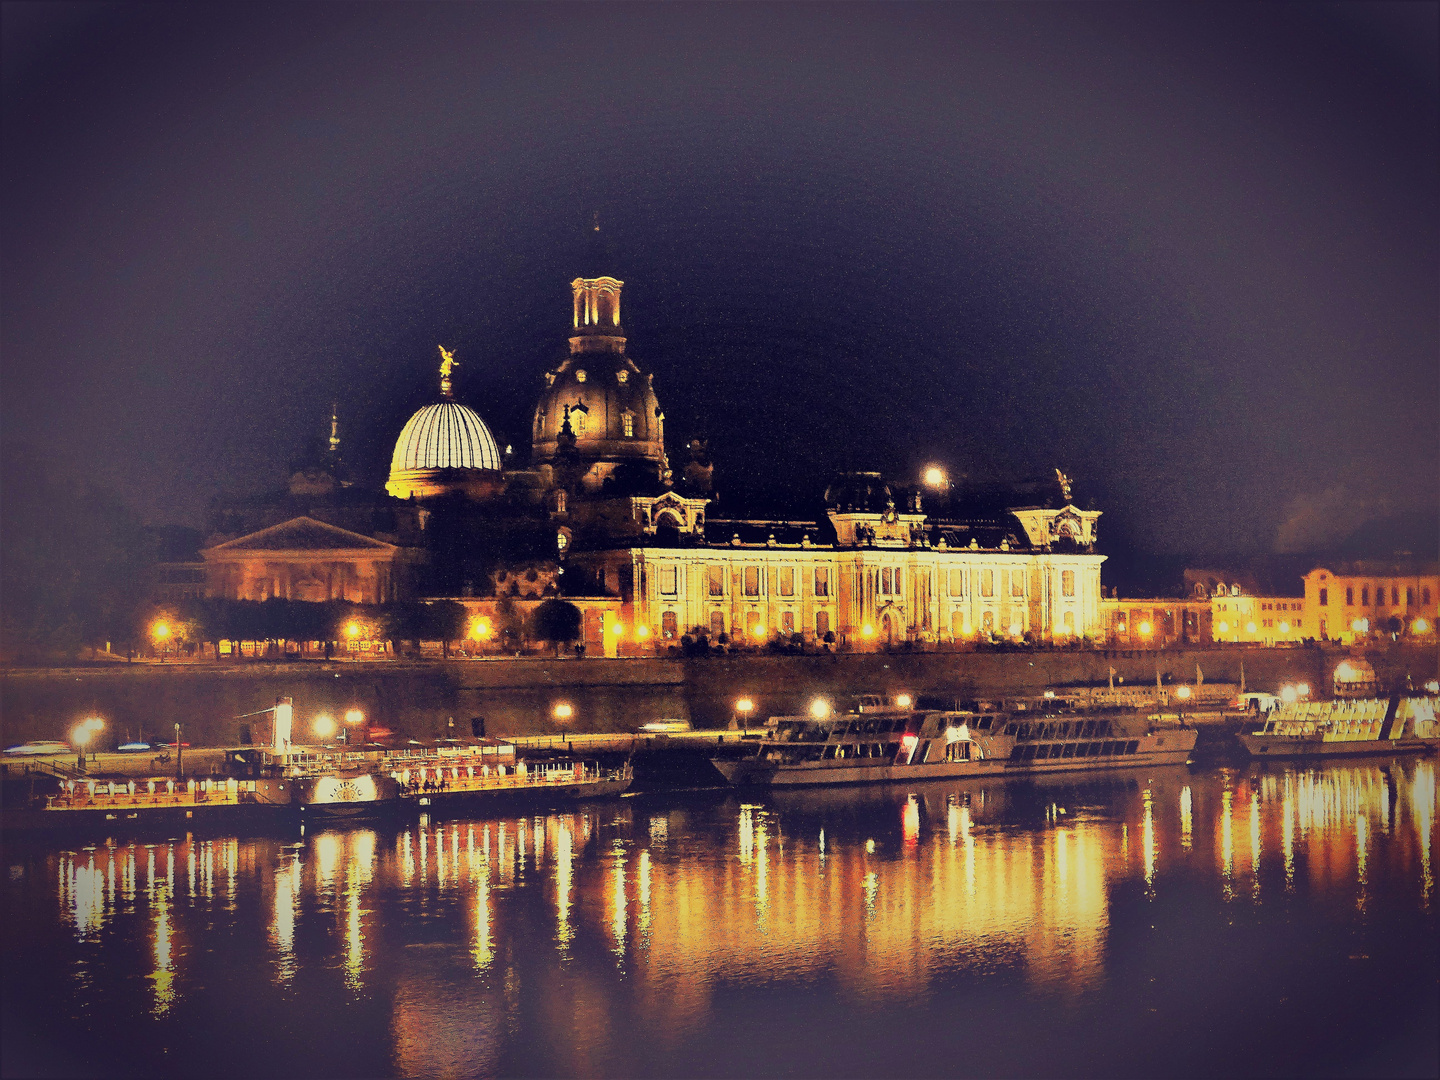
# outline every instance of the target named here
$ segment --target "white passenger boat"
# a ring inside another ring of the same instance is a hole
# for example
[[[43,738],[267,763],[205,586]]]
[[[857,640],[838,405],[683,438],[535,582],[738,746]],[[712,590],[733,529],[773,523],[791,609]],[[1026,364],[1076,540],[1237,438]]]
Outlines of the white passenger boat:
[[[1389,697],[1284,703],[1270,714],[1260,729],[1238,735],[1240,740],[1252,757],[1318,757],[1423,752],[1440,747],[1440,725],[1436,718],[1435,696],[1397,696]]]
[[[1183,764],[1196,743],[1197,730],[1175,723],[1162,723],[1143,709],[1070,710],[1057,701],[1037,701],[1004,706],[947,710],[873,709],[822,718],[783,716],[767,721],[765,735],[745,757],[714,757],[711,762],[730,784],[739,785],[795,786],[923,780]]]

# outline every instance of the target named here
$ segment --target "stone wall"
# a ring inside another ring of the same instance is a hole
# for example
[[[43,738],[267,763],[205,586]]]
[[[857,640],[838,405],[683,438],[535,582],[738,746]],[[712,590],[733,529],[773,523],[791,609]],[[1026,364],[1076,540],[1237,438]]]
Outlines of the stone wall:
[[[294,698],[297,737],[303,737],[316,713],[361,708],[375,722],[415,737],[444,735],[452,717],[458,734],[469,734],[469,717],[484,716],[490,734],[533,734],[562,729],[552,717],[553,705],[564,700],[575,710],[569,731],[627,731],[653,719],[675,717],[706,727],[728,725],[738,696],[755,700],[755,717],[802,711],[812,696],[906,692],[970,696],[1038,693],[1053,685],[1105,681],[1112,665],[1126,685],[1153,684],[1157,667],[1178,682],[1193,682],[1197,663],[1210,683],[1238,682],[1242,662],[1248,687],[1264,690],[1300,680],[1327,694],[1333,669],[1349,652],[1337,649],[1229,648],[1149,652],[1043,651],[792,656],[729,656],[692,659],[573,660],[531,659],[495,661],[185,665],[6,671],[0,678],[0,737],[6,745],[37,738],[61,738],[83,717],[100,714],[109,724],[109,736],[168,738],[179,720],[189,743],[234,744],[247,724],[257,742],[269,738],[266,716],[242,716],[269,708],[280,695]],[[1437,676],[1436,650],[1397,646],[1365,653],[1384,683],[1393,684],[1408,672],[1417,685]]]

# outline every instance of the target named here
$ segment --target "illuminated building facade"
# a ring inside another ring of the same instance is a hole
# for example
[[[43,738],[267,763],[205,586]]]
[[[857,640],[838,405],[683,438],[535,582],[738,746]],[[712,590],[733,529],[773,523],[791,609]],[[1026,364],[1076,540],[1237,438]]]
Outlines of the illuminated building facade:
[[[1304,577],[1307,636],[1351,642],[1374,635],[1395,633],[1434,641],[1437,616],[1440,612],[1440,571],[1434,564],[1416,563],[1352,562],[1317,567]]]

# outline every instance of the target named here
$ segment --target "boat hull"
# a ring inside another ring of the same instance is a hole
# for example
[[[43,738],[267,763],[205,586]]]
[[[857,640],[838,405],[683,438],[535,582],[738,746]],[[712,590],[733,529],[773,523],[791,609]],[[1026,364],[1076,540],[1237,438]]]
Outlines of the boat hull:
[[[1390,755],[1408,753],[1424,753],[1436,749],[1434,741],[1414,739],[1326,740],[1319,736],[1259,735],[1251,733],[1242,733],[1237,737],[1250,755],[1259,758],[1289,758],[1348,757],[1370,755]]]
[[[1184,765],[1194,744],[1192,738],[1187,745],[1133,754],[1124,757],[1066,758],[1042,761],[1016,761],[1009,759],[986,759],[956,762],[936,762],[920,764],[869,764],[845,762],[784,765],[753,759],[712,760],[713,765],[729,783],[738,786],[798,787],[823,785],[909,782],[991,776],[1013,776],[1088,771],[1108,771],[1156,766]]]

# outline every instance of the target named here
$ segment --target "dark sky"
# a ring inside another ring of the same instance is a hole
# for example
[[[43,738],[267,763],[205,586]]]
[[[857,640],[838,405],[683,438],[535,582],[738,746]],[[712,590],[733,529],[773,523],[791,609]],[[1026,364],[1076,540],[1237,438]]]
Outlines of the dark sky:
[[[579,237],[598,208],[625,285],[630,353],[655,377],[674,454],[697,431],[712,438],[721,491],[775,481],[811,493],[835,466],[871,466],[907,479],[932,458],[973,480],[1066,471],[1130,541],[1158,552],[1313,547],[1394,511],[1434,510],[1440,478],[1440,260],[1436,5],[968,5],[886,6],[4,5],[3,430],[114,488],[151,521],[197,521],[214,491],[269,488],[339,400],[349,456],[377,484],[403,419],[433,395],[438,342],[462,360],[456,390],[506,442],[525,443],[541,373],[564,347]]]

